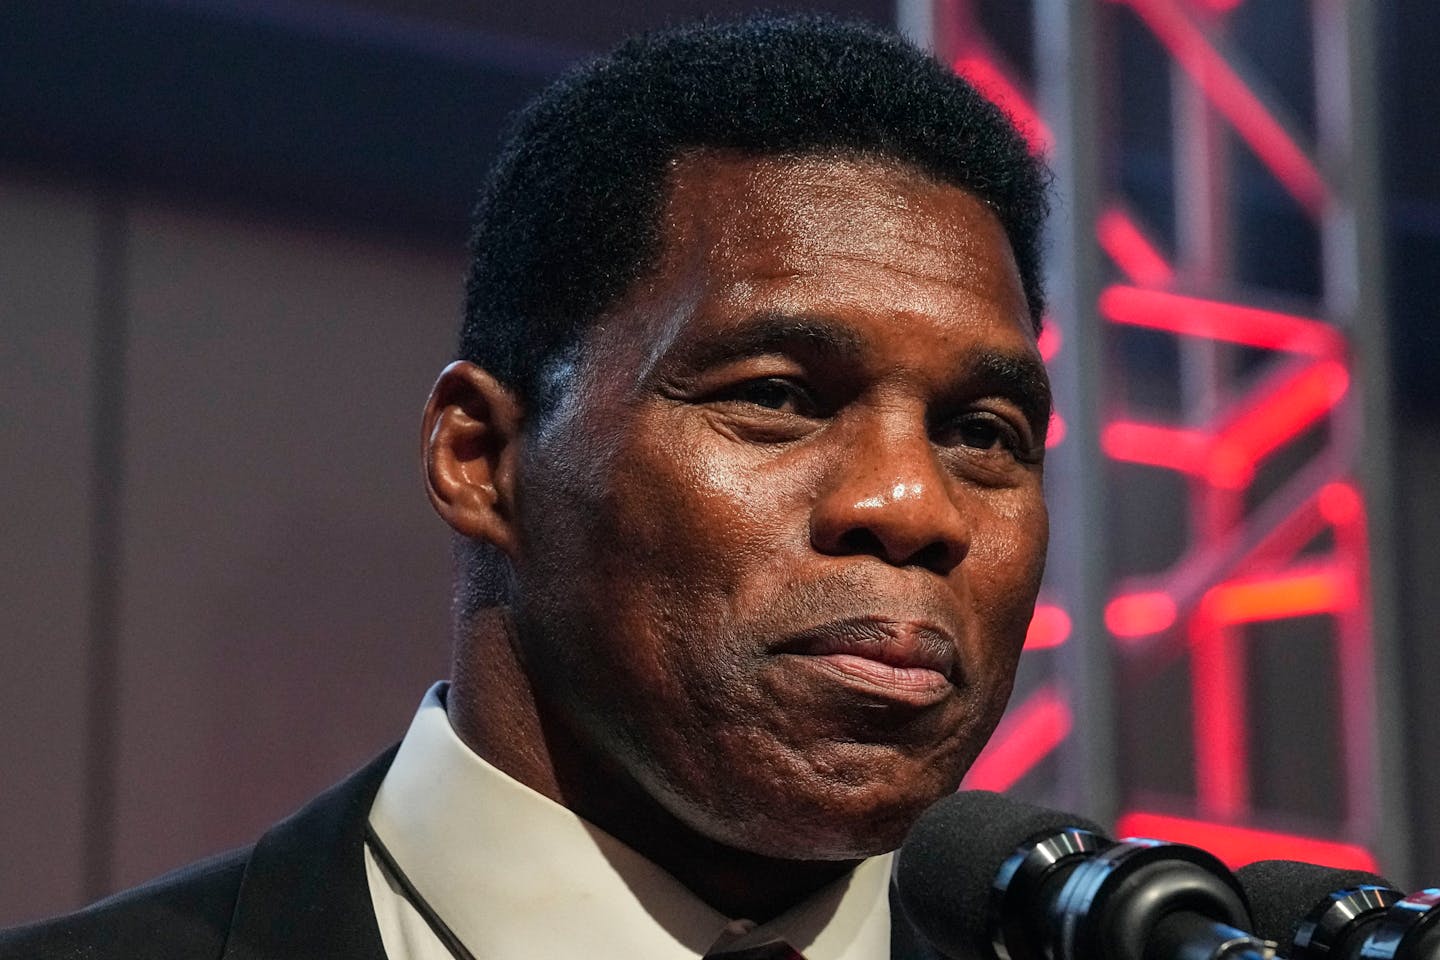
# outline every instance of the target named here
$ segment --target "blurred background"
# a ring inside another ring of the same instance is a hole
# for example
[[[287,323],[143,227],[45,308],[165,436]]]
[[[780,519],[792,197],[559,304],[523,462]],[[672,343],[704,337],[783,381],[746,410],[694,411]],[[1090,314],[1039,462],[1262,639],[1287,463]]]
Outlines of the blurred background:
[[[1430,59],[1440,47],[1440,7],[1416,0],[831,0],[821,3],[382,0],[12,0],[0,5],[0,479],[5,495],[0,597],[8,614],[0,648],[0,926],[63,911],[208,853],[239,845],[399,737],[427,685],[447,672],[448,535],[425,503],[417,462],[419,416],[430,382],[450,356],[460,306],[467,213],[508,114],[569,65],[640,29],[761,8],[827,11],[906,31],[1003,103],[1056,165],[1058,209],[1051,241],[1055,306],[1046,340],[1063,418],[1049,478],[1057,543],[1011,713],[970,780],[1216,849],[1238,862],[1270,855],[1377,865],[1404,885],[1440,884],[1440,772],[1436,771],[1440,541],[1440,337],[1431,327],[1440,278],[1440,144]]]

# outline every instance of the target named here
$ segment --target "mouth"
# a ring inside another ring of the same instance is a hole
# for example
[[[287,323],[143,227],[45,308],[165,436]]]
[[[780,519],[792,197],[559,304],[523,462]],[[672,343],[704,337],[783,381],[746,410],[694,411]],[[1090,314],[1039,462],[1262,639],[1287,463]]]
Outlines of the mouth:
[[[948,697],[953,692],[956,669],[956,642],[949,632],[928,622],[865,617],[835,621],[811,628],[789,638],[776,652],[795,658],[799,664],[871,697],[917,707],[930,706]]]

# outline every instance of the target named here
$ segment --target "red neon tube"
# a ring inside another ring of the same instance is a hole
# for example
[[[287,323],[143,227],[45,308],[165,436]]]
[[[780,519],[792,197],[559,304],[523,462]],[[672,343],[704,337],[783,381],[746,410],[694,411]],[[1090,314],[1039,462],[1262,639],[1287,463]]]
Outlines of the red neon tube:
[[[1064,609],[1051,604],[1041,604],[1036,607],[1026,635],[1024,650],[1029,651],[1051,649],[1062,645],[1069,637],[1072,627],[1071,619]]]
[[[1251,576],[1220,584],[1208,591],[1202,602],[1203,615],[1218,624],[1236,624],[1333,613],[1354,607],[1357,602],[1354,580],[1348,571],[1332,564],[1287,571],[1272,575]]]
[[[969,771],[962,785],[968,789],[1007,790],[1064,741],[1071,728],[1071,714],[1067,705],[1053,687],[1046,686],[1035,691],[1023,703],[1009,711],[989,743]]]
[[[1319,321],[1291,314],[1116,284],[1104,290],[1099,299],[1100,313],[1113,322],[1273,350],[1279,350],[1319,357],[1338,357],[1343,355],[1345,340],[1335,329]]]
[[[1208,476],[1215,485],[1227,488],[1239,488],[1249,484],[1255,463],[1299,434],[1331,410],[1348,389],[1349,373],[1344,364],[1337,361],[1322,361],[1302,369],[1269,390],[1267,396],[1232,420],[1216,439],[1209,453]]]
[[[1037,347],[1044,362],[1049,363],[1058,353],[1063,343],[1063,334],[1047,314],[1043,321],[1041,330],[1037,340]]]
[[[1372,854],[1361,846],[1298,835],[1137,811],[1124,814],[1117,820],[1116,833],[1122,836],[1158,839],[1198,846],[1213,853],[1232,868],[1263,859],[1284,859],[1305,861],[1339,868],[1375,871],[1379,868]]]
[[[981,94],[1008,114],[1034,151],[1040,153],[1048,152],[1053,142],[1052,134],[1040,115],[992,57],[976,48],[961,53],[952,64],[954,71],[972,84]]]
[[[1212,438],[1203,432],[1194,429],[1120,420],[1106,425],[1101,432],[1101,448],[1112,459],[1124,462],[1160,467],[1194,475],[1204,475],[1209,467]]]
[[[1196,794],[1200,808],[1206,815],[1228,818],[1243,816],[1249,809],[1249,744],[1247,735],[1248,715],[1245,661],[1237,641],[1220,625],[1194,617],[1190,630],[1193,740],[1195,745]]]
[[[1107,604],[1104,615],[1107,628],[1114,636],[1124,639],[1131,639],[1152,635],[1167,629],[1175,622],[1178,613],[1175,601],[1169,594],[1157,591],[1128,594],[1115,597]]]
[[[1097,238],[1101,247],[1134,284],[1151,287],[1168,285],[1174,277],[1173,268],[1133,220],[1128,213],[1117,207],[1112,207],[1103,212],[1096,223]]]
[[[1230,122],[1259,158],[1308,213],[1318,219],[1327,202],[1328,189],[1316,166],[1250,88],[1173,0],[1123,0],[1131,6],[1211,102]]]

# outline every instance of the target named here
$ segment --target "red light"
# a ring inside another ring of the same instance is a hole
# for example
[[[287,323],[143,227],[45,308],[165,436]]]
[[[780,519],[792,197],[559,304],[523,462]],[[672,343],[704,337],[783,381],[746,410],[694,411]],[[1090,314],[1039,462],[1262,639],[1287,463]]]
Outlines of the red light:
[[[999,107],[1010,117],[1035,152],[1047,152],[1053,142],[1051,132],[1038,113],[1016,85],[990,56],[978,50],[970,50],[960,55],[952,64],[954,71],[968,81],[984,96]]]
[[[1273,350],[1279,350],[1319,357],[1343,356],[1344,340],[1336,330],[1316,320],[1278,312],[1157,291],[1117,285],[1103,291],[1099,300],[1100,312],[1113,322]]]
[[[1182,392],[1183,416],[1118,406],[1105,410],[1096,440],[1110,460],[1173,471],[1188,529],[1186,548],[1168,568],[1112,586],[1103,623],[1126,659],[1141,653],[1148,664],[1182,662],[1192,688],[1177,698],[1193,740],[1193,802],[1180,807],[1189,819],[1131,810],[1120,822],[1121,832],[1189,842],[1214,851],[1233,865],[1271,856],[1374,870],[1371,852],[1340,840],[1368,836],[1374,821],[1374,762],[1365,749],[1372,738],[1375,697],[1366,574],[1366,502],[1353,476],[1334,470],[1348,459],[1358,422],[1346,399],[1352,376],[1346,335],[1315,317],[1223,301],[1237,278],[1227,258],[1217,257],[1214,276],[1182,272],[1170,232],[1155,231],[1116,194],[1101,202],[1093,234],[1120,283],[1102,292],[1097,308],[1107,322],[1152,330],[1218,350],[1199,353],[1204,391]],[[1340,752],[1335,788],[1342,824],[1335,832],[1308,825],[1318,838],[1238,826],[1254,818],[1269,771],[1258,748],[1268,716],[1252,708],[1252,643],[1279,643],[1293,631],[1260,630],[1259,623],[1308,616],[1327,616],[1340,675],[1355,678],[1316,708],[1340,711],[1325,747]],[[1318,221],[1339,199],[1321,168],[1313,126],[1299,126],[1264,86],[1249,83],[1248,63],[1227,36],[1227,22],[1244,0],[1110,0],[1127,6],[1223,125],[1229,126],[1300,209]],[[1072,725],[1063,650],[1051,668],[1051,684],[1018,701],[966,779],[966,785],[1007,790],[1060,751]],[[954,68],[1022,124],[1033,150],[1047,149],[1053,133],[1036,113],[1028,88],[984,40],[973,0],[940,5],[937,35]],[[1047,602],[1037,607],[1024,641],[1027,652],[1061,646],[1079,629],[1064,610]],[[1208,130],[1174,146],[1228,167],[1235,161]],[[1068,332],[1047,323],[1037,347],[1052,367]],[[1269,352],[1239,365],[1224,344]],[[1067,424],[1055,415],[1046,446],[1060,443]],[[1154,675],[1133,679],[1145,694]],[[1262,468],[1265,489],[1250,490]],[[1325,451],[1308,457],[1311,439]],[[1307,454],[1303,465],[1285,453]],[[1233,249],[1233,237],[1214,236]]]
[[[1356,601],[1353,579],[1336,567],[1326,566],[1266,576],[1257,576],[1226,582],[1210,589],[1202,600],[1201,613],[1217,624],[1234,624],[1331,613],[1354,605]]]
[[[1066,435],[1067,427],[1065,422],[1058,412],[1052,409],[1051,416],[1046,435],[1046,445],[1047,449],[1056,447],[1062,442]]]
[[[1036,344],[1042,359],[1047,365],[1058,353],[1063,343],[1063,337],[1059,328],[1046,315]],[[1066,434],[1066,423],[1057,411],[1052,408],[1046,436],[1046,445],[1047,449],[1056,447],[1062,442]]]
[[[1125,211],[1112,206],[1098,218],[1096,229],[1099,244],[1132,282],[1145,286],[1166,286],[1173,278],[1173,270],[1166,260]]]
[[[1349,387],[1349,372],[1339,361],[1325,361],[1305,367],[1267,390],[1267,395],[1226,426],[1213,445],[1207,475],[1216,486],[1234,489],[1245,486],[1249,481],[1254,464],[1299,433],[1333,408]]]
[[[1047,315],[1042,324],[1042,328],[1037,341],[1037,347],[1043,360],[1048,363],[1057,355],[1063,343],[1063,335]]]
[[[1229,490],[1243,490],[1254,478],[1254,463],[1240,451],[1233,448],[1215,450],[1205,471],[1207,478],[1214,486]]]
[[[1224,628],[1202,618],[1194,618],[1190,625],[1190,656],[1197,801],[1206,815],[1232,817],[1242,815],[1249,806],[1249,746],[1246,734],[1248,719],[1244,657],[1238,643],[1234,642]]]
[[[1174,0],[1126,0],[1221,114],[1226,117],[1259,158],[1305,209],[1317,218],[1323,211],[1327,198],[1327,188],[1316,166],[1194,23],[1190,21]]]
[[[1066,611],[1055,605],[1037,605],[1030,623],[1024,645],[1026,651],[1049,649],[1062,645],[1069,636],[1072,626],[1071,620]]]
[[[963,788],[1005,791],[1032,769],[1061,743],[1069,733],[1072,721],[1069,707],[1051,686],[1035,690],[1023,703],[1009,711],[989,743],[970,769],[963,782]]]
[[[1117,819],[1116,832],[1123,836],[1134,836],[1165,840],[1198,846],[1213,853],[1232,868],[1263,859],[1283,859],[1304,861],[1339,868],[1375,871],[1379,868],[1372,854],[1361,846],[1296,835],[1143,812],[1129,812]]]
[[[1336,526],[1323,515],[1319,505],[1320,497],[1318,493],[1283,518],[1266,532],[1244,556],[1236,568],[1244,570],[1278,570],[1288,565],[1317,537]]]
[[[1107,604],[1105,612],[1106,626],[1114,636],[1124,638],[1135,638],[1151,635],[1169,628],[1176,620],[1178,612],[1173,598],[1162,592],[1143,592],[1116,597]]]
[[[1115,460],[1165,468],[1189,474],[1200,475],[1206,472],[1212,440],[1208,435],[1198,430],[1128,421],[1116,421],[1103,428],[1101,435],[1101,447],[1106,454]]]
[[[1351,484],[1340,482],[1333,482],[1323,486],[1318,495],[1317,502],[1320,513],[1328,522],[1336,526],[1346,526],[1362,519],[1364,510],[1362,498]]]

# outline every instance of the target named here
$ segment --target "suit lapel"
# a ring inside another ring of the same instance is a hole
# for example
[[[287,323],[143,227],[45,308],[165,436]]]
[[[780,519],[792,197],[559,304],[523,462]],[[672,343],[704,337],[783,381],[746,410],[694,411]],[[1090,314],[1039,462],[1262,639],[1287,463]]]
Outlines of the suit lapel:
[[[326,958],[353,960],[384,960],[385,955],[370,898],[364,859],[364,825],[375,795],[397,749],[392,747],[369,765],[325,793],[265,834],[254,848],[243,877],[223,960],[322,960]]]
[[[386,960],[370,897],[364,861],[364,825],[375,796],[399,746],[393,748],[267,832],[254,847],[243,877],[223,960]],[[896,894],[892,877],[890,892],[892,927],[892,960],[944,960],[914,930]]]

